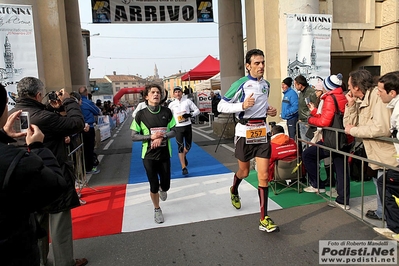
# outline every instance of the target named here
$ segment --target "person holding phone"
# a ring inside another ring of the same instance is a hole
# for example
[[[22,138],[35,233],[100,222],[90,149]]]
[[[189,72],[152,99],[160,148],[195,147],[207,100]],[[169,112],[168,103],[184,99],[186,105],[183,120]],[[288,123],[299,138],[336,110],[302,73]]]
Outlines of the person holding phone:
[[[323,86],[326,92],[321,97],[321,101],[317,109],[313,103],[309,103],[310,116],[308,120],[308,123],[317,127],[329,127],[333,124],[334,115],[337,111],[335,107],[335,99],[340,112],[344,113],[346,104],[348,102],[341,87],[343,77],[341,73],[336,74],[338,75],[332,75],[323,80]],[[330,151],[324,149],[320,149],[315,146],[310,146],[303,152],[302,157],[304,166],[307,172],[310,186],[305,188],[304,191],[310,193],[324,193],[326,184],[320,178],[317,174],[317,170],[320,165],[316,158],[323,159],[330,156]],[[332,166],[336,175],[336,188],[338,195],[335,200],[336,206],[348,210],[350,209],[349,201],[350,199],[350,181],[348,169],[346,175],[344,169],[344,165],[347,164],[347,159],[341,154],[333,152],[332,155]],[[349,144],[353,142],[354,138],[347,135],[348,145],[343,151],[349,151],[351,146]],[[322,140],[316,143],[321,145],[325,142]]]
[[[73,256],[72,223],[71,209],[80,206],[79,198],[75,188],[75,177],[73,173],[73,167],[69,162],[67,147],[65,143],[65,137],[83,131],[85,123],[79,104],[73,99],[65,89],[59,90],[57,94],[59,99],[60,107],[66,112],[66,116],[63,116],[53,110],[47,109],[46,105],[42,103],[45,99],[45,85],[41,80],[34,77],[23,77],[17,84],[18,98],[14,109],[10,110],[13,113],[21,110],[30,113],[30,122],[38,126],[45,136],[43,143],[45,147],[49,148],[56,157],[68,186],[67,191],[58,199],[49,206],[46,212],[40,213],[37,217],[42,227],[50,233],[55,265],[71,265],[82,266],[87,264],[88,260],[84,258],[75,260]],[[49,251],[49,238],[47,234],[46,236],[40,239],[41,257],[41,264],[46,265]],[[20,145],[26,145],[25,139],[18,139]]]
[[[25,132],[15,132],[14,123],[19,123],[22,111],[17,111],[8,116],[7,93],[4,86],[0,83],[0,190],[0,239],[0,256],[2,265],[40,265],[40,256],[37,237],[39,233],[37,222],[33,214],[35,211],[40,211],[57,198],[67,189],[67,184],[62,175],[61,169],[56,159],[50,150],[43,147],[44,135],[36,125],[30,125]],[[28,150],[8,144],[15,142],[14,138],[25,138]],[[7,181],[7,169],[14,167]],[[12,166],[14,159],[16,164]]]
[[[312,140],[305,135],[308,130],[308,126],[307,124],[310,113],[308,106],[309,103],[316,103],[317,99],[315,91],[309,84],[306,78],[302,75],[298,75],[294,80],[294,85],[298,92],[299,90],[298,103],[298,121],[302,122],[304,123],[299,123],[299,137],[306,141]],[[308,103],[306,102],[305,98],[309,98]],[[299,148],[307,145],[303,144]]]

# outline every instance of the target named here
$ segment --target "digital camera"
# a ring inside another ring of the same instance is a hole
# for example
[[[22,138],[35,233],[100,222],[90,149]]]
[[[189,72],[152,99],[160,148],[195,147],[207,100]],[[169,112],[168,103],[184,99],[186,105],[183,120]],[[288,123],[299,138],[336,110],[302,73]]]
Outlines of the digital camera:
[[[52,91],[48,93],[48,97],[50,101],[57,101],[59,100],[59,96],[58,98],[59,95],[57,95],[59,94],[62,95],[59,91],[59,93],[57,94],[58,93],[56,91]]]

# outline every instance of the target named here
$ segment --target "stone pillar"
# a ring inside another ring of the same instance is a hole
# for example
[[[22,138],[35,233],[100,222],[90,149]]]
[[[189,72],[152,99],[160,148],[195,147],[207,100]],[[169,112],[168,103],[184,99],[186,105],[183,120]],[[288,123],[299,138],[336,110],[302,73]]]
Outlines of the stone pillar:
[[[266,64],[264,77],[271,83],[271,91],[269,103],[274,107],[276,107],[279,114],[281,111],[281,103],[282,99],[281,86],[282,79],[286,78],[287,56],[287,47],[286,13],[302,13],[319,14],[319,0],[286,0],[272,1],[254,0],[252,1],[246,1],[245,10],[246,8],[246,22],[247,44],[248,50],[256,48],[260,49],[264,51]],[[280,118],[277,116],[274,118],[269,118],[269,122],[272,121],[280,122]]]
[[[83,46],[79,15],[78,0],[43,0],[39,1],[35,0],[3,0],[3,4],[12,4],[31,5],[33,12],[36,47],[39,77],[45,84],[47,91],[64,88],[68,91],[72,90],[71,70],[73,70],[74,89],[81,85],[86,85],[87,66],[83,52]],[[70,62],[74,64],[72,68]]]
[[[69,92],[72,87],[71,82],[70,65],[68,49],[68,40],[65,19],[65,11],[64,0],[48,0],[46,1],[40,1],[38,12],[39,23],[41,36],[41,43],[44,71],[44,79],[47,90],[58,90],[65,87]]]
[[[219,34],[219,46],[221,82],[221,94],[224,95],[230,87],[232,83],[244,75],[243,32],[242,17],[241,13],[242,11],[241,0],[218,0]],[[234,135],[234,123],[232,118],[233,114],[220,114],[217,119],[215,119],[213,126],[214,133],[219,136],[223,133],[223,138],[232,138]]]
[[[68,46],[70,66],[71,79],[72,85],[72,90],[78,91],[79,87],[84,86],[88,86],[88,69],[86,52],[84,50],[83,40],[81,27],[80,22],[79,9],[78,0],[65,0],[65,14],[67,33]]]

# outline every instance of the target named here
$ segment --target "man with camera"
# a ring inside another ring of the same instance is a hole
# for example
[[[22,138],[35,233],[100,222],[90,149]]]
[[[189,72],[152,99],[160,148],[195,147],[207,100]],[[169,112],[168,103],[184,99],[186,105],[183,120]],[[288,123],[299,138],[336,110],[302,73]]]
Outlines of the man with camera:
[[[61,115],[53,110],[48,110],[46,106],[42,103],[45,96],[45,88],[42,81],[33,77],[25,77],[18,82],[17,87],[18,97],[15,108],[11,112],[21,110],[29,113],[31,123],[37,125],[45,135],[43,144],[52,151],[61,167],[65,179],[68,185],[67,191],[56,201],[49,206],[48,211],[38,214],[38,219],[42,227],[47,230],[50,228],[54,258],[54,265],[86,265],[88,260],[84,259],[73,260],[72,224],[71,209],[80,205],[78,196],[75,189],[75,181],[72,166],[69,162],[65,141],[65,137],[82,131],[84,127],[84,120],[79,105],[74,99],[70,98],[69,93],[63,89],[56,93],[59,100],[58,104],[53,105],[53,108],[64,109],[65,115]],[[46,265],[49,248],[48,236],[39,240],[39,246],[41,250],[41,265]]]

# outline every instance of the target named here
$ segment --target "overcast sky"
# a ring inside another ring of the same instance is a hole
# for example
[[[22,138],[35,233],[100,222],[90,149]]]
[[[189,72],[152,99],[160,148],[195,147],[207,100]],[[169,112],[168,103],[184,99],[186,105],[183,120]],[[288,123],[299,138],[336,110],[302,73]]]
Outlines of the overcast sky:
[[[143,78],[154,74],[154,68],[156,63],[160,77],[168,76],[177,73],[181,70],[182,72],[187,71],[193,68],[203,60],[207,55],[211,55],[219,59],[218,28],[218,17],[217,0],[213,0],[214,12],[214,23],[195,23],[169,24],[165,23],[153,24],[93,24],[91,17],[91,1],[85,0],[79,0],[81,27],[84,29],[89,30],[91,35],[99,35],[91,37],[91,55],[89,58],[89,67],[91,70],[90,78],[97,78],[112,74],[114,70],[119,74],[129,74],[133,75],[140,74]]]

